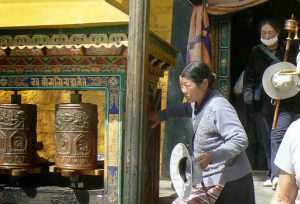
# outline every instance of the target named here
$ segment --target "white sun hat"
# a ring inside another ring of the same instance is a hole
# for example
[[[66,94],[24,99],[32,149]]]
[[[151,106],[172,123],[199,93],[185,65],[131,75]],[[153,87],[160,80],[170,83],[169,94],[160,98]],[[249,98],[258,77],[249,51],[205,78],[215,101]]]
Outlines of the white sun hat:
[[[294,75],[290,75],[282,73],[279,73],[285,70],[291,70],[296,71],[296,66],[291,63],[287,62],[279,62],[277,63],[272,65],[267,68],[264,72],[262,81],[263,83],[263,87],[267,95],[274,99],[279,100],[289,98],[295,96],[299,91],[298,87],[297,86],[298,80],[298,76]]]
[[[192,186],[201,183],[203,179],[202,178],[202,173],[199,162],[194,162],[194,161],[193,157],[191,157],[185,145],[181,143],[178,143],[174,148],[171,155],[170,164],[170,174],[173,185],[178,196],[181,199],[189,197],[190,194],[192,190]]]

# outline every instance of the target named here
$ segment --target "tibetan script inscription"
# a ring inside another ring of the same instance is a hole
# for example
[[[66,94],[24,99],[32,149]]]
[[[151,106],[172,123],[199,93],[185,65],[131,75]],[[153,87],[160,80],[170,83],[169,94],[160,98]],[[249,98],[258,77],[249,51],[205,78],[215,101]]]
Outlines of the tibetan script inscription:
[[[82,87],[116,87],[120,84],[119,82],[119,78],[114,76],[113,77],[105,76],[35,76],[25,77],[17,76],[19,77],[4,76],[0,76],[0,88],[21,87],[33,87],[40,88],[38,87],[49,88],[59,88]]]
[[[14,129],[19,128],[24,129],[24,126],[25,114],[23,110],[15,108],[12,108],[0,107],[0,126],[3,128],[9,128]]]
[[[39,84],[44,87],[83,87],[87,86],[86,80],[85,78],[75,77],[70,77],[66,78],[62,77],[44,77],[40,79],[38,78],[32,78],[33,81],[34,79],[34,83],[31,83],[32,87],[35,84]]]

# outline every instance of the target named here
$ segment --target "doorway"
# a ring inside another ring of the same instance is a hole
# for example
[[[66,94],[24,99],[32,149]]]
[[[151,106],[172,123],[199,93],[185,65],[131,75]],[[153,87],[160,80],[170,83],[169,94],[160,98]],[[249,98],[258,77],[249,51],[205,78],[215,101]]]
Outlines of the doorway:
[[[232,36],[231,43],[231,65],[230,69],[231,77],[231,87],[234,87],[236,82],[241,74],[245,69],[248,63],[249,55],[253,46],[260,43],[260,34],[258,29],[260,21],[265,18],[274,18],[279,20],[283,28],[286,19],[291,19],[293,14],[295,20],[300,20],[300,1],[292,0],[288,1],[278,0],[270,0],[269,2],[239,12],[232,15],[231,28],[232,29],[231,36]],[[255,147],[251,153],[247,151],[251,165],[254,170],[267,170],[266,162],[264,157],[263,148],[257,140],[251,142],[249,138],[249,146],[254,146]],[[249,113],[246,105],[243,101],[243,95],[236,96],[231,90],[230,100],[236,109],[250,139],[251,137],[252,131],[247,131],[253,129],[247,120]],[[282,30],[279,37],[284,40],[287,36],[287,32],[283,29]],[[300,43],[297,41],[293,40],[292,43]]]

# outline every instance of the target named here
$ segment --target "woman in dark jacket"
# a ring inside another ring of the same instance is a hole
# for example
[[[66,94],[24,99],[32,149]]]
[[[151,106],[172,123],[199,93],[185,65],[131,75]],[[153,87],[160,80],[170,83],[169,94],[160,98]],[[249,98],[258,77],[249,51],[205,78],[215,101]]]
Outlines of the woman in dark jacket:
[[[278,62],[283,61],[285,53],[286,46],[284,42],[278,40],[280,32],[280,24],[275,19],[266,19],[260,22],[260,29],[261,44],[254,46],[249,57],[249,61],[244,76],[244,102],[252,106],[253,114],[253,121],[256,125],[258,141],[262,143],[268,163],[269,173],[267,178],[263,185],[276,187],[279,173],[279,169],[275,166],[273,162],[279,146],[288,127],[293,120],[297,105],[297,96],[280,101],[280,110],[276,128],[272,131],[271,129],[275,107],[271,100],[272,100],[265,92],[262,87],[262,77],[265,70],[271,65]],[[297,51],[292,49],[288,56],[288,61],[295,64]]]

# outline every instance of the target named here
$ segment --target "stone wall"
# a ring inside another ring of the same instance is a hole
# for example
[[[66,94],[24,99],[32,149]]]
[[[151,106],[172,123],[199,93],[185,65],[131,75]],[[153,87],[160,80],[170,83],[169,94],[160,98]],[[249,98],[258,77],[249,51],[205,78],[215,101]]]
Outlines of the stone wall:
[[[151,0],[150,3],[150,29],[151,31],[156,33],[157,34],[166,41],[170,43],[171,41],[172,22],[173,4],[173,0]],[[129,0],[115,0],[119,3],[128,8],[129,2]]]

